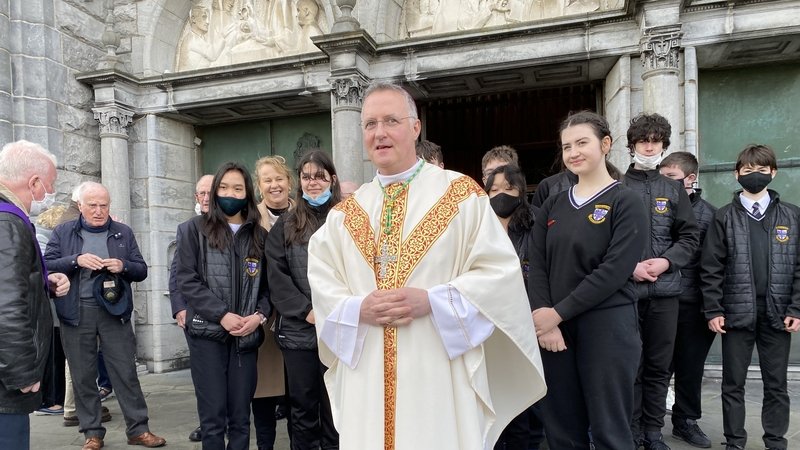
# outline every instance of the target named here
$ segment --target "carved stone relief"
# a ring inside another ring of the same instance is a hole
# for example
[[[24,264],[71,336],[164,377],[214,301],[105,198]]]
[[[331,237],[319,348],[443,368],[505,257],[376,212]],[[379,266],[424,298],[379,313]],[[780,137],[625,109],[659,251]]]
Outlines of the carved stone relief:
[[[200,0],[193,4],[177,49],[175,64],[175,70],[180,71],[222,66],[317,51],[310,38],[328,32],[329,28],[326,11],[321,0]]]
[[[299,161],[307,151],[314,149],[319,149],[321,144],[321,139],[317,136],[308,132],[304,132],[302,136],[298,140],[296,144],[296,148],[293,154],[295,162]]]
[[[111,107],[113,108],[97,108],[93,109],[95,120],[99,121],[100,129],[100,133],[101,137],[109,135],[115,135],[128,138],[127,127],[132,123],[133,112]]]
[[[414,37],[442,33],[514,24],[552,18],[593,13],[622,8],[625,0],[406,0],[404,8],[407,37]]]
[[[680,25],[669,25],[671,26],[655,27],[647,29],[641,41],[641,60],[646,73],[650,71],[662,69],[674,71],[679,70],[679,60],[681,40],[682,33]]]

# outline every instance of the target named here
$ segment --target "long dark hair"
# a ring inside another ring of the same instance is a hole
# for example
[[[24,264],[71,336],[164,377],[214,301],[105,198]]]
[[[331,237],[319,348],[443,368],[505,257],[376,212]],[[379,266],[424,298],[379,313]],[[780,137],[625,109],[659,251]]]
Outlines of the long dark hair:
[[[507,183],[513,188],[517,188],[521,201],[519,205],[510,217],[509,224],[510,229],[522,230],[531,228],[534,219],[531,210],[526,194],[527,184],[525,175],[517,166],[510,164],[500,166],[493,170],[488,177],[485,187],[485,192],[489,193],[494,183],[496,174],[503,174]]]
[[[286,244],[302,244],[307,243],[311,236],[322,224],[313,208],[303,197],[302,187],[295,191],[295,208],[288,212],[285,221],[284,236]],[[310,149],[298,162],[296,168],[297,179],[301,180],[304,166],[310,163],[321,169],[315,176],[323,175],[326,170],[331,177],[330,184],[331,197],[328,203],[328,207],[332,207],[341,201],[340,183],[333,163],[328,154],[319,149]]]
[[[209,210],[204,218],[203,225],[210,247],[221,250],[230,245],[233,235],[229,225],[227,217],[218,205],[217,194],[223,176],[230,171],[239,171],[244,178],[247,204],[241,212],[245,223],[253,223],[253,236],[247,256],[261,259],[263,255],[264,242],[266,237],[265,232],[259,225],[261,216],[256,205],[254,185],[248,170],[244,165],[236,162],[227,162],[220,166],[213,178],[209,202]]]

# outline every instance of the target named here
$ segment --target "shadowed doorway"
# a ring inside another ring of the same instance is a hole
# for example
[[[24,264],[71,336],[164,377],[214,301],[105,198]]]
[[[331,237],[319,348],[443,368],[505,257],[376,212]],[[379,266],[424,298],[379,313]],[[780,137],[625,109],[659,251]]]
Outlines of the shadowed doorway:
[[[601,91],[600,84],[584,84],[571,86],[438,99],[419,103],[425,129],[422,136],[442,146],[446,168],[464,173],[480,181],[481,177],[481,159],[485,152],[497,145],[509,145],[518,151],[521,167],[531,188],[544,178],[561,170],[555,160],[559,155],[557,140],[558,125],[570,111],[597,110]]]

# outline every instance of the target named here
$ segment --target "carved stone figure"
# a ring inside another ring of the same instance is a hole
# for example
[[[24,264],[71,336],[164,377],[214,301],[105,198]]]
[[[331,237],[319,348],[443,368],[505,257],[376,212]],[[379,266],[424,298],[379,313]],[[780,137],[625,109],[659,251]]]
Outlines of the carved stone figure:
[[[297,19],[301,32],[298,40],[297,53],[304,53],[317,51],[317,47],[313,43],[310,38],[313,36],[321,35],[322,31],[319,26],[319,20],[318,18],[320,10],[319,6],[315,0],[297,0]]]
[[[176,64],[176,70],[182,70],[206,68],[215,65],[227,45],[228,37],[221,39],[209,39],[209,11],[205,6],[197,5],[191,8],[188,24],[188,28],[184,33],[178,45]]]

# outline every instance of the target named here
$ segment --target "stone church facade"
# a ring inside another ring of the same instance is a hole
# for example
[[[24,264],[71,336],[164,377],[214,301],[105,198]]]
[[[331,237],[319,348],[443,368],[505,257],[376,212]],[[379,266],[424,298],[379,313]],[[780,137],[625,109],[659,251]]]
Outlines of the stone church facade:
[[[222,152],[211,143],[230,138],[236,124],[265,123],[271,130],[262,153],[276,153],[275,140],[282,132],[299,151],[307,140],[332,152],[341,179],[367,181],[375,174],[361,146],[360,111],[364,89],[373,79],[405,85],[421,105],[424,135],[435,136],[433,124],[443,105],[480,101],[482,106],[536,92],[559,92],[566,98],[580,86],[590,94],[579,106],[601,111],[610,121],[614,137],[613,162],[623,169],[629,162],[624,135],[631,118],[643,111],[661,113],[673,123],[672,147],[699,155],[708,185],[719,187],[718,204],[729,200],[731,152],[704,143],[725,140],[724,119],[751,121],[724,105],[750,103],[742,86],[766,90],[771,104],[800,104],[800,0],[212,0],[0,0],[0,144],[25,138],[49,148],[58,158],[58,188],[62,201],[79,181],[100,180],[110,188],[113,214],[134,228],[151,275],[136,287],[135,321],[140,359],[155,373],[186,366],[188,355],[182,333],[171,318],[166,286],[176,226],[192,215],[194,182]],[[796,130],[774,137],[791,202],[800,203],[794,180],[800,179],[800,155]],[[768,111],[752,127],[782,130],[786,121],[797,124],[799,109]],[[550,124],[564,115],[535,100],[537,114],[523,109],[506,117]],[[445,159],[460,165],[458,149],[445,147]],[[704,98],[702,74],[713,80]]]

